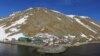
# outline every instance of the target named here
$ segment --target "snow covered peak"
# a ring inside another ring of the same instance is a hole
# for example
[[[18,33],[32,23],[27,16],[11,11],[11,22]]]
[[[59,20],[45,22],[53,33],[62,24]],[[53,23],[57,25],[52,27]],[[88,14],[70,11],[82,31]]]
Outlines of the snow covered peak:
[[[27,9],[24,11],[34,10],[32,9],[39,10],[47,10],[45,9],[49,10],[47,8],[43,8],[39,7],[33,8],[31,7]]]
[[[63,14],[61,12],[54,10],[50,10],[56,13],[58,13]]]
[[[26,11],[34,9],[31,7],[27,9],[26,10]]]
[[[87,16],[79,16],[84,19],[90,18]]]
[[[87,19],[91,18],[87,16],[83,16],[73,15],[65,15],[71,18],[74,18],[75,16],[79,17],[83,19],[86,19],[89,18]]]
[[[18,12],[14,12],[8,16],[12,17],[10,16],[15,16],[17,14],[22,12],[20,11],[16,11]]]
[[[72,18],[73,18],[77,15],[65,15]]]
[[[0,18],[0,22],[1,21],[4,19]]]

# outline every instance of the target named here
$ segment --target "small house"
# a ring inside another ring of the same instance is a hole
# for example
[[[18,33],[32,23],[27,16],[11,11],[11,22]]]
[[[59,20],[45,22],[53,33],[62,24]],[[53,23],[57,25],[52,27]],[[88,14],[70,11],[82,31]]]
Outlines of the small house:
[[[20,42],[32,42],[30,41],[32,40],[27,37],[21,37],[17,40]]]
[[[43,40],[39,39],[34,39],[36,40],[32,40],[32,43],[36,44],[40,44],[44,43]]]

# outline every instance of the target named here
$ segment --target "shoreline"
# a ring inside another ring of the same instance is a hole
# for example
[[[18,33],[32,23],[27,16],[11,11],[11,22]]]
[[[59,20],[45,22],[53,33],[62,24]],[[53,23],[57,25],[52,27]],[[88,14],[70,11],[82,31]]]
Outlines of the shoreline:
[[[6,41],[7,42],[3,41],[0,41],[0,43],[9,44],[14,45],[18,45],[29,46],[36,47],[38,52],[41,53],[60,53],[66,51],[68,48],[78,46],[90,44],[96,44],[94,43],[98,44],[97,43],[99,44],[100,42],[96,42],[86,43],[88,42],[81,43],[71,44],[73,45],[69,44],[62,44],[57,47],[49,46],[43,46],[43,44],[39,44],[41,45],[37,44],[30,43],[24,42],[18,42]]]

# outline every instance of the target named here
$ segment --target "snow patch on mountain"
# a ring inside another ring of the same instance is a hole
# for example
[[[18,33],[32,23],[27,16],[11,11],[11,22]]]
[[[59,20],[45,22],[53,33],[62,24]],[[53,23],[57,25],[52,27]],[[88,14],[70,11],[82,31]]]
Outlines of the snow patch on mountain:
[[[31,7],[27,9],[25,10],[27,11],[34,9]]]
[[[18,32],[20,30],[16,28],[10,28],[12,29],[8,29],[13,32]]]
[[[64,38],[68,39],[70,37],[68,36],[64,36]]]
[[[90,18],[87,16],[79,16],[84,19]]]
[[[25,36],[21,33],[11,36],[8,37],[8,35],[12,34],[11,33],[7,33],[5,32],[5,28],[2,26],[0,26],[0,41],[4,41],[5,39],[9,39],[7,40],[11,41],[13,37],[14,39],[18,40],[18,38],[23,36]],[[9,30],[13,31],[17,31],[19,30],[15,28],[13,28]]]
[[[10,16],[10,17],[14,16],[19,13],[21,13],[21,11],[16,11],[18,12],[14,12],[8,16]]]
[[[67,16],[73,19],[75,19],[73,18],[77,15],[65,15]]]
[[[100,28],[100,25],[97,24],[93,22],[91,22],[92,24]]]
[[[82,33],[81,32],[81,37],[83,37],[87,39],[88,39],[86,35]]]
[[[4,40],[7,36],[7,33],[6,35],[5,30],[3,26],[0,26],[0,41]]]
[[[84,34],[81,34],[82,37],[88,37]]]
[[[92,35],[89,36],[92,37],[93,39],[97,39]]]
[[[80,19],[76,18],[75,17],[76,22],[77,22],[86,28],[95,33],[97,33],[97,32],[87,25],[82,22],[81,21]]]
[[[71,40],[75,39],[76,36],[69,34],[67,35],[65,35],[64,38],[67,39],[71,39]]]
[[[21,37],[26,37],[22,34],[24,33],[18,33],[20,34],[16,34],[12,36],[7,37],[6,40],[7,38],[10,42],[13,38],[16,40],[17,40]]]
[[[4,18],[0,18],[0,21],[4,20],[2,19]]]
[[[43,29],[42,27],[40,31],[44,31],[45,29],[45,27],[43,27]]]
[[[61,12],[54,10],[50,10],[56,13],[63,14]]]
[[[88,41],[92,41],[94,39],[90,38],[89,39]]]
[[[30,15],[29,13],[30,16],[35,15],[31,13]]]
[[[43,11],[46,13],[48,13],[48,11],[46,10]]]
[[[19,25],[20,24],[24,24],[27,19],[29,16],[27,16],[29,15],[25,16],[13,23],[12,24],[11,26],[7,27],[8,28],[12,27],[13,26]]]
[[[58,20],[63,20],[61,18],[57,17]]]
[[[69,34],[68,35],[69,37],[73,39],[76,37],[76,36]]]

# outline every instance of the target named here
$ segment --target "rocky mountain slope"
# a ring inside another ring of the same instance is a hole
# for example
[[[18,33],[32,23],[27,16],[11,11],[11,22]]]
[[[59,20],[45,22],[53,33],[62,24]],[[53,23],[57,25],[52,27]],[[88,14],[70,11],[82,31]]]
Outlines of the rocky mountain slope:
[[[51,10],[44,8],[30,8],[24,11],[18,12],[16,12],[12,14],[7,17],[6,17],[1,20],[0,21],[0,40],[4,40],[7,39],[12,40],[10,39],[15,38],[16,40],[20,37],[26,36],[30,38],[37,35],[39,36],[43,35],[44,37],[44,35],[48,37],[52,35],[56,36],[59,39],[64,39],[64,41],[80,42],[84,42],[88,41],[86,42],[93,41],[99,41],[100,39],[100,25],[93,21],[93,19],[92,21],[90,17],[84,16],[70,15],[66,15],[57,11]]]

